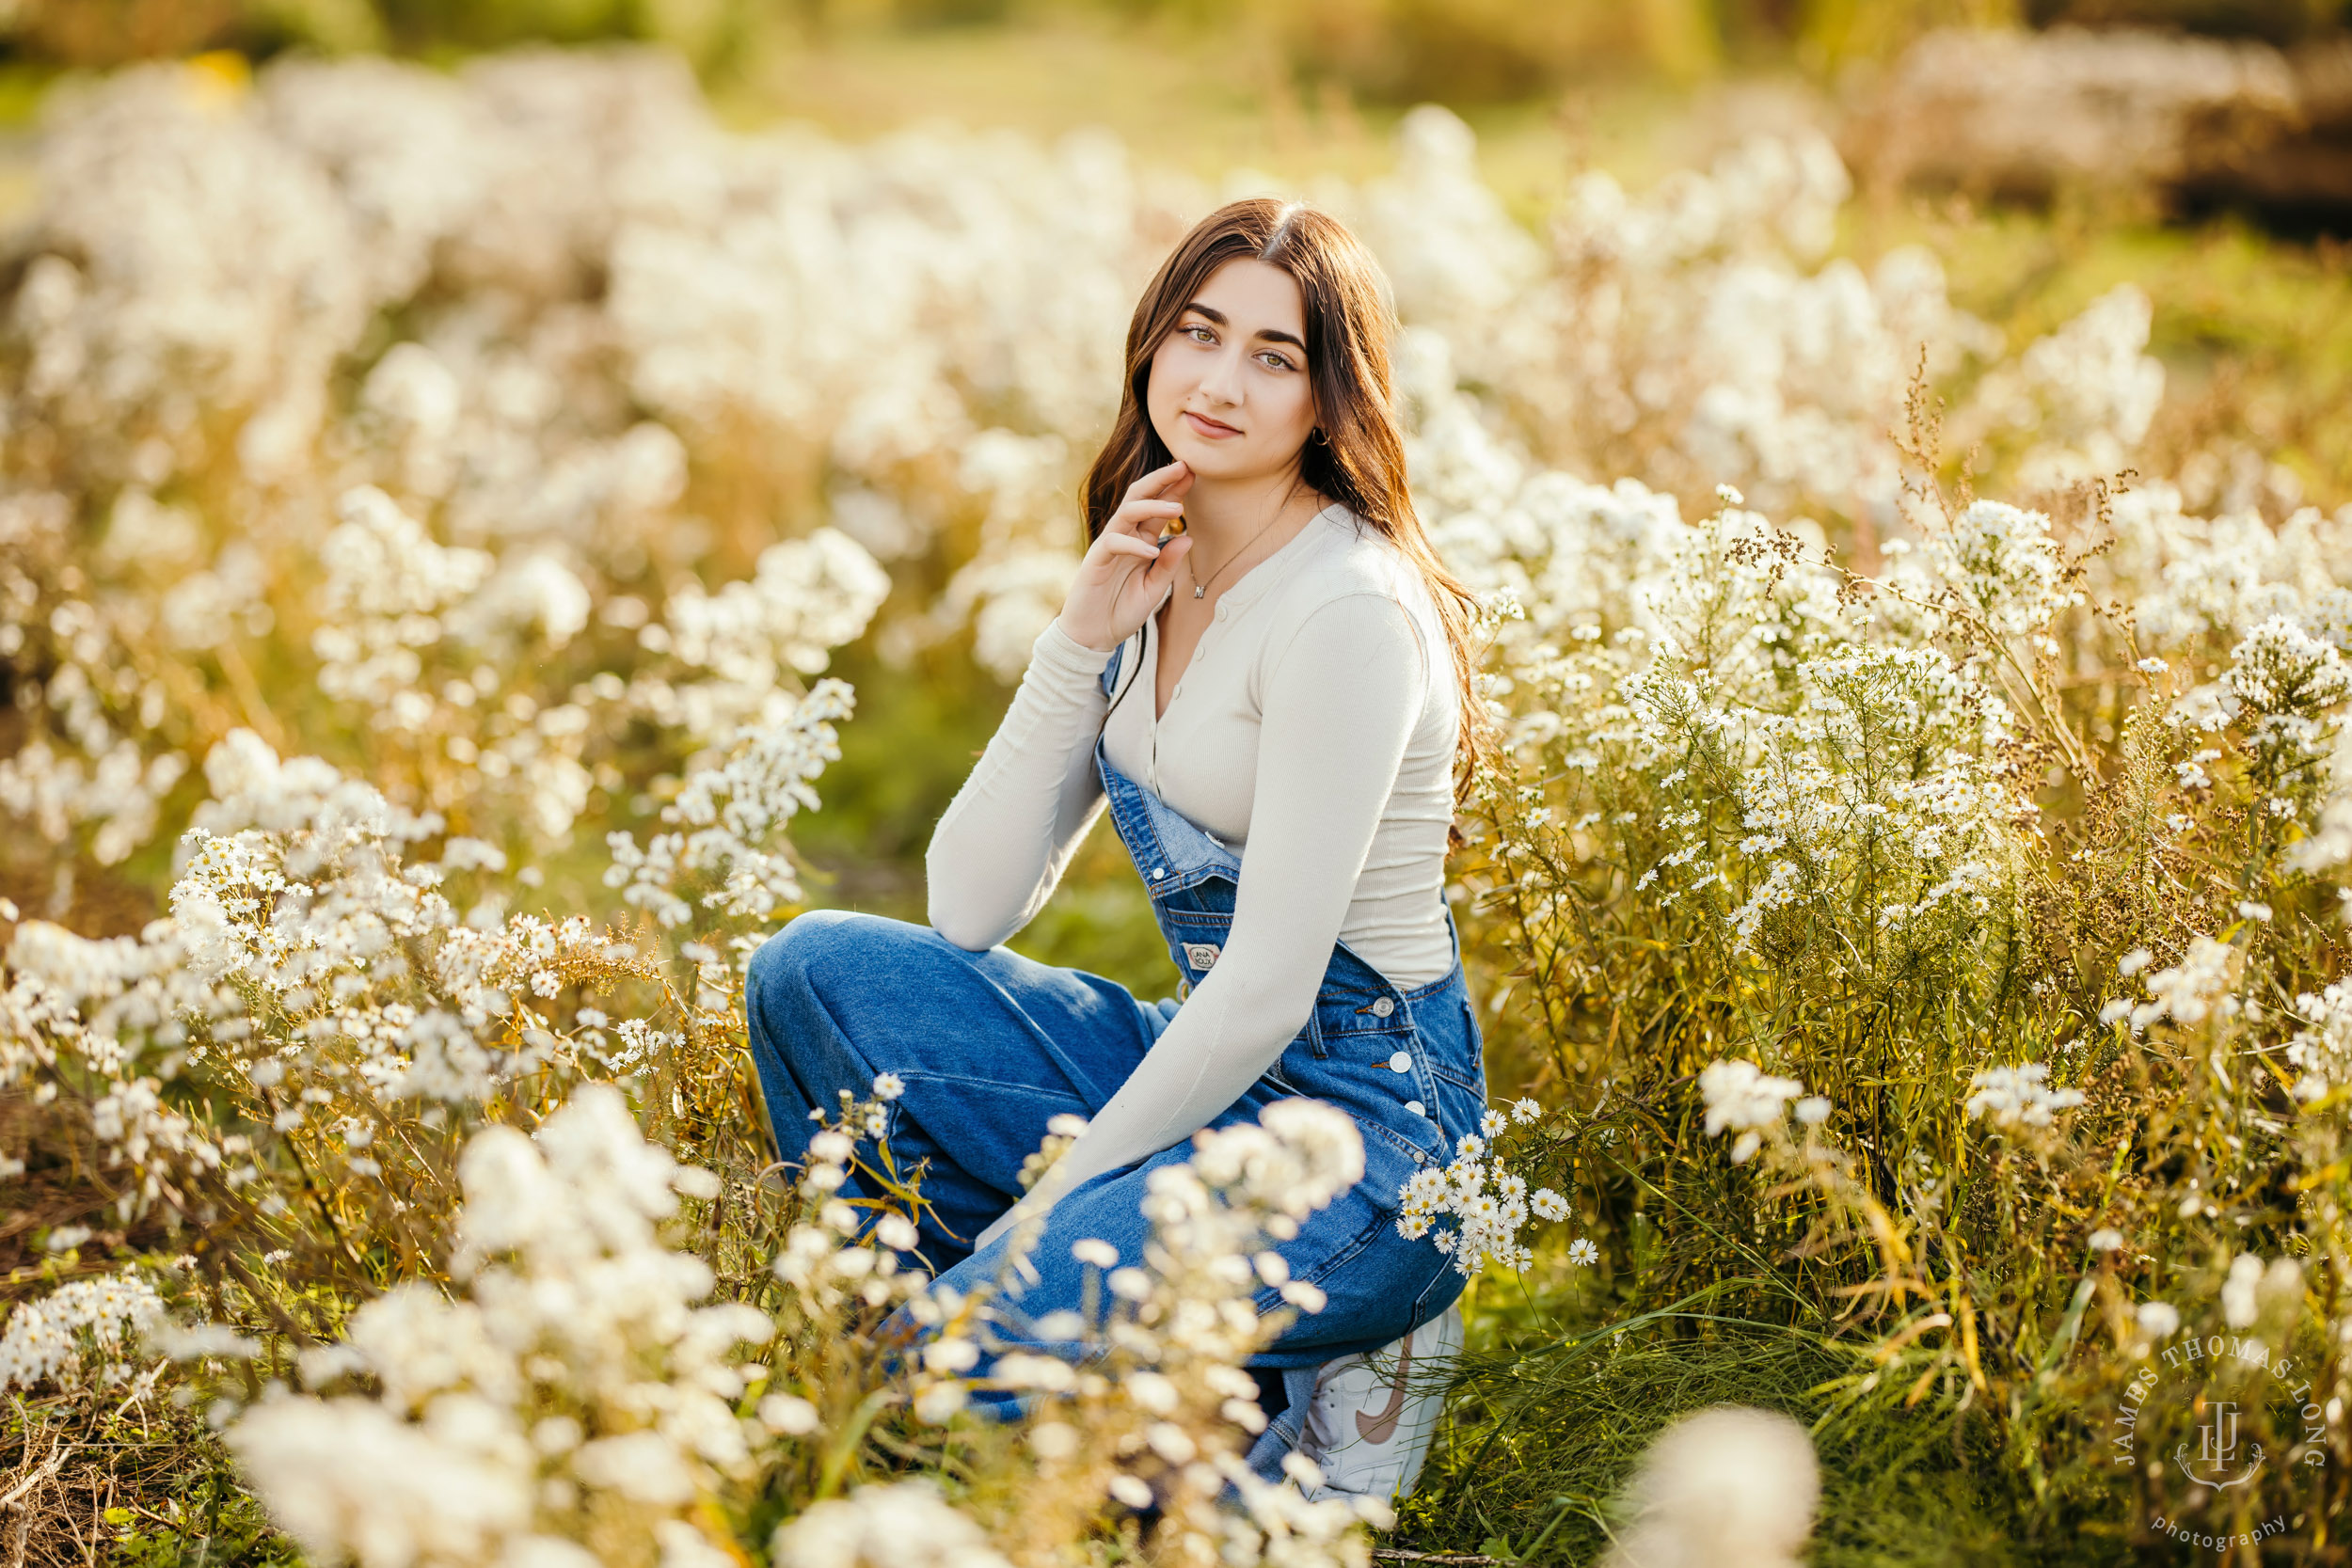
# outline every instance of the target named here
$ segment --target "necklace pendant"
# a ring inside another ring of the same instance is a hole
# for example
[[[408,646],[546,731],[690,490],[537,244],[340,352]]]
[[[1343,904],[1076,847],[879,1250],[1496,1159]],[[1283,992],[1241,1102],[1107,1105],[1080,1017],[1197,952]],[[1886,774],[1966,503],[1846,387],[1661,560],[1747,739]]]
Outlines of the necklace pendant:
[[[1199,599],[1203,596],[1204,589],[1204,585],[1196,585],[1192,595],[1195,599]]]

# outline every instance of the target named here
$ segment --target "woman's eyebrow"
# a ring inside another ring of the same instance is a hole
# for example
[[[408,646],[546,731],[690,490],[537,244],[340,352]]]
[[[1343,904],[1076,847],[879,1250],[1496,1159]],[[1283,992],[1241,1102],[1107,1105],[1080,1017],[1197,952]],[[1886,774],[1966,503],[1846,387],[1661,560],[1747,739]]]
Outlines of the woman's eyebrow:
[[[1206,318],[1220,328],[1229,325],[1229,319],[1223,312],[1194,300],[1185,309]],[[1267,341],[1288,343],[1296,347],[1303,353],[1305,345],[1300,339],[1283,330],[1273,328],[1263,328],[1255,336]]]

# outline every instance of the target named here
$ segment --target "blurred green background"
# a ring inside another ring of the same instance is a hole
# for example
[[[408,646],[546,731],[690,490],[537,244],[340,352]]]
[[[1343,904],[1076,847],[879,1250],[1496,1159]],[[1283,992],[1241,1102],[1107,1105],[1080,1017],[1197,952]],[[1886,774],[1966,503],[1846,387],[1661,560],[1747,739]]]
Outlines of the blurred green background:
[[[1270,90],[1278,77],[1306,93],[1333,88],[1374,102],[1498,103],[1538,96],[1592,72],[1645,71],[1685,83],[1727,70],[1788,64],[1817,71],[1883,55],[1934,25],[2145,24],[2291,43],[2343,26],[2352,9],[2345,0],[23,0],[0,10],[10,57],[52,66],[91,67],[222,47],[258,55],[297,46],[430,55],[542,40],[572,43],[611,37],[666,42],[685,52],[712,80],[750,87],[808,87],[809,51],[824,52],[847,87],[882,57],[908,67],[907,85],[941,88],[940,75],[1041,76],[1080,98],[1117,95],[1117,85],[1087,72],[1090,45],[1144,44],[1158,52],[1214,55],[1234,87]],[[944,59],[978,30],[1010,37],[956,66]]]

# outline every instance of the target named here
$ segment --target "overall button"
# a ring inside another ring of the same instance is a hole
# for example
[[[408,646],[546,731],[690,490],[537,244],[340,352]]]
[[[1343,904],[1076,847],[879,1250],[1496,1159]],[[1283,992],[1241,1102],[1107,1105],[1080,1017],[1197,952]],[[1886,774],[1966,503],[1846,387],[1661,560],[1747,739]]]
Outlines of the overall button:
[[[1154,880],[1165,879],[1166,874],[1165,866],[1156,866],[1150,874]]]
[[[1386,1018],[1394,1011],[1395,1003],[1388,996],[1381,996],[1371,1004],[1371,1011],[1376,1016]]]
[[[1403,1073],[1410,1071],[1413,1065],[1413,1059],[1408,1052],[1401,1050],[1390,1056],[1387,1064],[1393,1072]]]
[[[1422,1102],[1416,1100],[1405,1102],[1405,1108],[1416,1116],[1426,1117],[1427,1114],[1425,1107]]]

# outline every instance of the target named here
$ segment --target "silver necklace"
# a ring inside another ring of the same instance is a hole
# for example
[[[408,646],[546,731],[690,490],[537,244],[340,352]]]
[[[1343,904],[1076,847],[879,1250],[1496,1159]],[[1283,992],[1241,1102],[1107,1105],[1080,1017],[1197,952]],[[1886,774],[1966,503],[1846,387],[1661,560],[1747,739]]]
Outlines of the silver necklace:
[[[1268,519],[1252,536],[1204,581],[1196,578],[1192,595],[1197,600],[1203,597],[1206,587],[1210,585],[1261,537],[1279,517],[1282,503],[1279,500],[1274,513]],[[1189,569],[1190,558],[1188,554],[1186,563]]]

